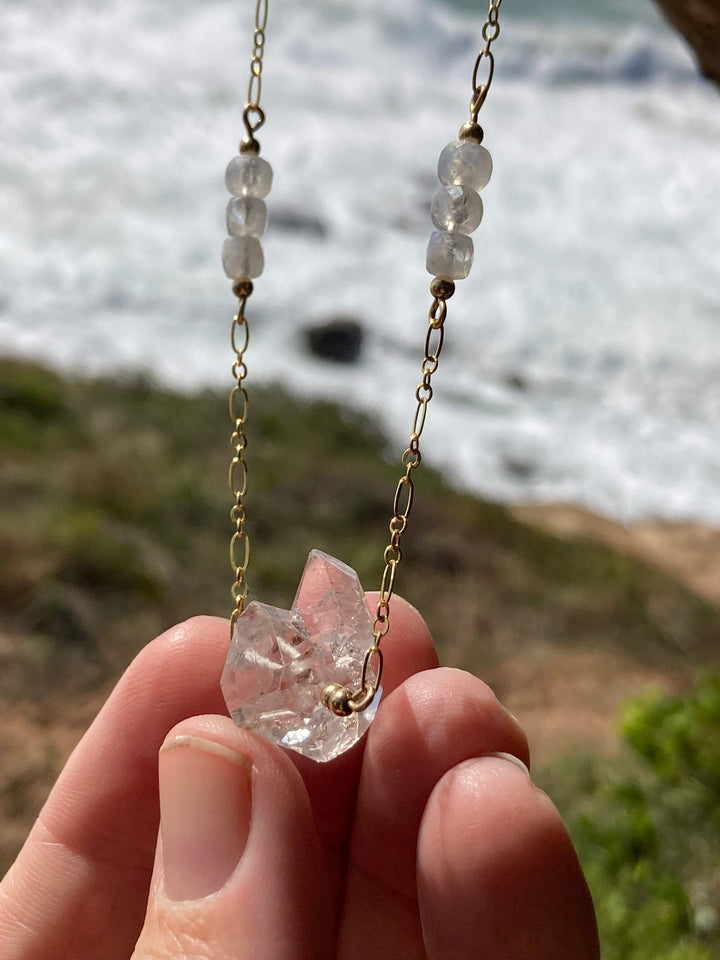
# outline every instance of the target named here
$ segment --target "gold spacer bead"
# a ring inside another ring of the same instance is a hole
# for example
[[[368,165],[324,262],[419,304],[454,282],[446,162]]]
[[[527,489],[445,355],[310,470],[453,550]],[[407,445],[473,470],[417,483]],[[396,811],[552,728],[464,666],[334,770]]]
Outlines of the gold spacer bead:
[[[240,142],[239,149],[240,154],[245,154],[258,155],[260,152],[260,143],[253,137],[247,136]]]
[[[352,692],[345,687],[338,683],[330,683],[324,689],[322,695],[322,701],[325,706],[337,716],[347,717],[353,712],[349,704],[353,696]]]
[[[444,276],[436,276],[431,282],[430,287],[430,291],[433,297],[443,301],[451,298],[455,291],[455,284],[453,280]]]
[[[233,294],[238,298],[249,297],[253,291],[253,284],[251,280],[246,278],[241,278],[233,281],[232,290]]]
[[[481,144],[484,137],[483,128],[476,121],[468,121],[462,125],[459,131],[459,140],[468,139]]]

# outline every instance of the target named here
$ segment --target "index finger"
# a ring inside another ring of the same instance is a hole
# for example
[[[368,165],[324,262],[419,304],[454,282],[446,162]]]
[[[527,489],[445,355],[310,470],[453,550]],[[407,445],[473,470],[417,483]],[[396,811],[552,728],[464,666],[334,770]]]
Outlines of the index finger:
[[[191,714],[226,712],[218,684],[227,650],[227,620],[201,616],[176,626],[145,647],[128,668],[97,717],[73,753],[51,793],[18,858],[0,886],[0,941],[5,960],[43,960],[50,956],[84,959],[97,947],[105,960],[128,958],[142,925],[153,861],[159,818],[157,775],[157,753],[170,727]]]

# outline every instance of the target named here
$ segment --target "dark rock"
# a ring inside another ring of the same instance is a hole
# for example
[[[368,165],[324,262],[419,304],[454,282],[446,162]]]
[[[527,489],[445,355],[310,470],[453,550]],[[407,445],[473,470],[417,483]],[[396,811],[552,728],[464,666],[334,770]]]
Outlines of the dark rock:
[[[272,224],[273,229],[289,233],[299,233],[321,239],[326,238],[328,231],[325,223],[318,218],[290,208],[282,208],[278,209],[274,207],[271,214]]]
[[[528,388],[528,383],[525,377],[518,373],[512,373],[507,376],[505,381],[508,387],[509,387],[520,392],[525,392]]]
[[[361,325],[358,321],[351,318],[339,317],[306,329],[306,338],[309,351],[319,357],[341,363],[356,363],[360,357],[364,333]]]
[[[685,39],[693,49],[700,69],[703,75],[716,84],[720,84],[720,6],[716,0],[695,0],[691,3],[686,0],[656,0],[668,21]]]
[[[535,465],[531,462],[507,456],[502,459],[504,471],[511,476],[519,480],[526,480],[533,476],[535,472]]]

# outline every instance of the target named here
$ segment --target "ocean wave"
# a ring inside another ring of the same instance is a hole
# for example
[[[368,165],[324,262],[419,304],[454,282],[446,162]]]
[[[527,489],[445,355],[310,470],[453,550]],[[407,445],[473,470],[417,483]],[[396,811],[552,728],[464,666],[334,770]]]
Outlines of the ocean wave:
[[[428,420],[429,454],[456,482],[506,500],[568,499],[625,519],[650,514],[720,521],[720,354],[717,252],[720,247],[720,128],[716,94],[700,81],[681,42],[651,24],[550,22],[512,15],[507,4],[494,85],[482,118],[496,170],[487,189],[473,272],[453,300],[436,397]],[[0,62],[4,124],[0,171],[0,349],[88,370],[148,369],[164,382],[186,389],[227,382],[228,291],[219,263],[225,196],[221,175],[238,139],[249,52],[252,4],[175,1],[6,3]],[[251,376],[357,404],[381,420],[398,446],[406,441],[428,303],[424,255],[437,154],[466,116],[469,81],[483,18],[420,0],[345,2],[276,0],[271,9],[265,77],[263,151],[275,168],[264,275],[253,298]],[[337,370],[305,357],[298,329],[306,323],[339,314],[359,317],[366,331],[367,353],[358,368]]]

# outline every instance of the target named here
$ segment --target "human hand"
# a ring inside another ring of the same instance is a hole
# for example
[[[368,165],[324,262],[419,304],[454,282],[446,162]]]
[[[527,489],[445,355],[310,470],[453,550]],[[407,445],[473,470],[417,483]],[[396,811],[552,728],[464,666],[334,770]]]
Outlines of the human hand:
[[[227,622],[201,617],[175,627],[148,645],[131,665],[66,765],[18,858],[0,886],[0,957],[7,960],[228,960],[589,960],[600,957],[592,904],[573,849],[557,811],[517,763],[493,755],[506,754],[527,763],[527,744],[521,729],[482,682],[461,671],[440,669],[425,624],[409,605],[393,600],[393,626],[386,639],[385,696],[364,744],[327,765],[296,758],[231,723],[218,684],[227,648]]]

